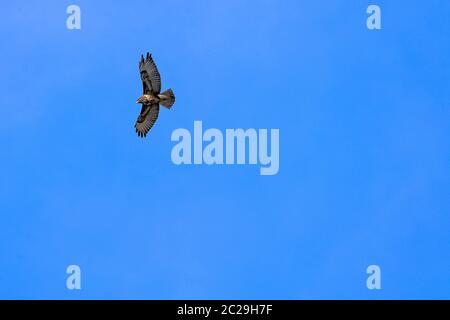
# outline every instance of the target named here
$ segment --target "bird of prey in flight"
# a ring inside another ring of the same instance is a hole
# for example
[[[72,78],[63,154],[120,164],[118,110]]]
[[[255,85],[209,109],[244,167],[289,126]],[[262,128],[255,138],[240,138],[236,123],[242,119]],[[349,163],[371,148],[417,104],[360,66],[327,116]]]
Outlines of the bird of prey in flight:
[[[151,54],[147,53],[146,58],[142,55],[139,64],[140,75],[143,85],[143,95],[139,97],[136,103],[142,104],[142,108],[140,114],[137,119],[135,126],[138,136],[145,137],[156,121],[158,117],[159,113],[160,104],[168,109],[172,107],[175,101],[175,96],[172,90],[169,89],[161,93],[161,81],[159,72],[156,65],[153,60]]]

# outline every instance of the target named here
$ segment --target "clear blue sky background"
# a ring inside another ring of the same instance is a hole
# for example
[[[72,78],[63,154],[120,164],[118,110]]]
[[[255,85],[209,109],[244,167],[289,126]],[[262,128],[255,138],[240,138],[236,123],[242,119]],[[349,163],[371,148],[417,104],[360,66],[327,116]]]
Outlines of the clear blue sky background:
[[[235,298],[249,299],[369,298],[450,298],[450,173],[450,64],[450,4],[447,0],[413,1],[239,1],[123,1],[74,1],[2,1],[0,24],[1,43],[0,76],[0,298],[68,298],[208,299]],[[192,129],[194,120],[202,120],[204,128],[280,128],[280,173],[275,176],[260,176],[258,166],[175,166],[170,159],[172,131],[177,128]],[[134,103],[142,89],[137,66],[139,54],[151,51],[162,74],[163,88],[172,87],[178,98],[173,110],[161,110],[160,118],[145,141],[136,137],[133,126],[140,107]],[[382,31],[369,31],[366,27],[366,6],[375,3],[382,8]],[[66,266],[76,264],[82,268],[82,291],[66,290]],[[82,30],[66,29],[66,7],[72,3],[81,6]],[[366,268],[375,263],[382,269],[382,290],[366,289]]]

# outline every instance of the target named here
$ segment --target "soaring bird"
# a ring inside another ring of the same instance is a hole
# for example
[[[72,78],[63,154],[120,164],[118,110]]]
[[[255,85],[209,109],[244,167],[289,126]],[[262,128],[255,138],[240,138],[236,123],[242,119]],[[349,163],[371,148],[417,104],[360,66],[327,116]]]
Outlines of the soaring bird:
[[[169,89],[161,93],[161,81],[159,72],[156,65],[153,60],[151,54],[147,52],[146,59],[142,54],[139,64],[140,75],[143,85],[143,95],[138,98],[136,102],[142,104],[141,112],[137,119],[135,126],[138,136],[145,137],[156,121],[159,114],[159,106],[160,104],[168,109],[172,107],[175,101],[175,96],[172,90]]]

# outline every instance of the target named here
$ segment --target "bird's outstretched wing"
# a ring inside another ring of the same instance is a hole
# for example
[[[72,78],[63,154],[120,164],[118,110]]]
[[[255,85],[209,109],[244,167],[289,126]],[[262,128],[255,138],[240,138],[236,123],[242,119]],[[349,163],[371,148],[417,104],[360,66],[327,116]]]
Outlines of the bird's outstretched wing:
[[[147,53],[145,61],[143,55],[141,55],[141,59],[139,64],[140,76],[143,83],[143,94],[149,94],[151,93],[155,95],[160,93],[161,89],[161,81],[159,72],[156,65],[152,59],[151,54]]]
[[[137,119],[135,126],[137,134],[141,137],[145,137],[156,121],[158,117],[159,113],[159,104],[153,104],[151,105],[142,105],[141,113],[140,114]]]

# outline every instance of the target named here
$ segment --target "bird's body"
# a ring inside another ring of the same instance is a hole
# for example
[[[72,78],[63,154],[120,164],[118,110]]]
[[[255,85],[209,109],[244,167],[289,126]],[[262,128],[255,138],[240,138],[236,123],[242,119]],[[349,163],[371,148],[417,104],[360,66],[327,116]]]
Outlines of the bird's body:
[[[145,137],[156,121],[159,114],[159,106],[160,104],[169,109],[172,107],[175,101],[175,96],[171,88],[161,93],[161,81],[159,72],[150,54],[147,52],[146,60],[142,55],[139,65],[140,74],[143,85],[143,95],[139,97],[136,103],[142,104],[142,108],[135,125],[136,131],[140,137]]]
[[[158,103],[159,105],[160,100],[158,97],[151,94],[145,94],[138,98],[138,103],[145,104],[149,104]]]
[[[148,104],[166,104],[166,102],[170,103],[171,96],[164,93],[163,94],[159,94],[155,96],[156,95],[150,94],[145,94],[140,97],[139,98],[137,103]],[[165,106],[170,109],[172,107],[170,106]]]

